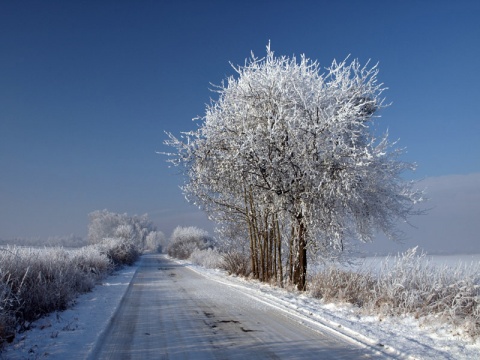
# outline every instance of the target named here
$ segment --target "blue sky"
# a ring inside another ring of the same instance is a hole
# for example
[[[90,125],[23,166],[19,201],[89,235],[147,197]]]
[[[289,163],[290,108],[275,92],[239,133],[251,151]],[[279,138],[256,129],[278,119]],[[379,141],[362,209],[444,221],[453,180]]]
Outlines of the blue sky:
[[[462,191],[454,175],[470,176],[473,189],[478,195],[480,164],[480,86],[480,22],[480,1],[195,1],[0,1],[0,238],[48,236],[74,233],[82,236],[86,234],[88,213],[97,209],[133,214],[147,213],[167,235],[175,225],[205,225],[204,216],[185,202],[178,188],[182,181],[156,151],[164,151],[165,130],[175,133],[191,130],[195,125],[190,119],[203,114],[212,94],[208,89],[233,73],[229,63],[242,64],[252,51],[261,57],[269,40],[276,55],[304,54],[326,66],[349,55],[364,63],[370,59],[380,67],[379,79],[390,89],[384,94],[392,106],[382,111],[378,132],[389,129],[391,139],[400,139],[399,146],[407,149],[404,160],[417,162],[418,170],[407,178],[440,178],[449,184],[448,191]],[[480,213],[479,206],[464,211]],[[468,242],[478,242],[476,236]]]

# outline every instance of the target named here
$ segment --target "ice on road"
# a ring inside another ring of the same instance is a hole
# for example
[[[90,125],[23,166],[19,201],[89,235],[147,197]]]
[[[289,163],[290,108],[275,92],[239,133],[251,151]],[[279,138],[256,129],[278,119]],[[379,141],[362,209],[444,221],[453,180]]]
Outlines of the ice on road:
[[[160,255],[143,256],[138,269],[116,314],[90,355],[91,359],[266,359],[360,359],[385,358],[371,349],[336,337],[331,333],[305,326],[298,320],[267,304],[256,301],[239,290],[211,280],[193,271],[182,265],[171,261]]]

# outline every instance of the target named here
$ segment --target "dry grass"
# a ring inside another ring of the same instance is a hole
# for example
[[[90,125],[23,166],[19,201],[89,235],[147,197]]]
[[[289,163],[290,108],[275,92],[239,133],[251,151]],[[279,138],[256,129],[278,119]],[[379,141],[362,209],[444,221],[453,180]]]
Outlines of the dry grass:
[[[96,282],[112,271],[114,267],[124,264],[131,264],[140,256],[137,248],[128,242],[120,239],[107,239],[99,244],[87,246],[78,249],[68,250],[60,247],[46,248],[40,248],[10,247],[0,248],[0,347],[6,341],[11,341],[17,332],[28,328],[29,323],[53,311],[63,310],[68,307],[78,294],[88,292],[95,286]]]
[[[310,289],[313,296],[329,302],[346,302],[356,305],[369,314],[398,315],[410,314],[418,318],[425,318],[434,317],[450,323],[475,339],[480,336],[480,265],[459,265],[455,267],[441,267],[433,265],[424,254],[417,255],[415,248],[397,257],[384,262],[378,275],[371,270],[351,271],[332,267],[323,269],[312,278]]]
[[[347,302],[359,306],[363,306],[369,301],[370,291],[375,285],[375,279],[367,273],[361,272],[343,270],[332,266],[325,269],[314,276],[311,282],[310,289],[312,296],[322,299],[327,302]]]

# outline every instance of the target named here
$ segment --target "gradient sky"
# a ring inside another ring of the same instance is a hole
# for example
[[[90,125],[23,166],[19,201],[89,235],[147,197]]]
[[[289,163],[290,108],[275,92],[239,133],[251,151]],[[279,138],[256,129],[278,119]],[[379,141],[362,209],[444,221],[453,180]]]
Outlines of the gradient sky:
[[[480,252],[478,237],[480,208],[478,204],[480,161],[480,1],[194,1],[0,1],[0,238],[42,237],[71,234],[86,236],[89,212],[100,209],[132,214],[147,214],[168,235],[176,225],[209,226],[200,212],[185,202],[178,187],[183,181],[156,151],[166,151],[164,130],[176,133],[189,130],[196,126],[190,119],[205,113],[205,105],[213,95],[209,88],[234,72],[228,63],[242,64],[251,52],[263,57],[268,40],[277,55],[305,54],[325,66],[348,57],[380,64],[379,80],[389,88],[385,95],[391,106],[384,110],[377,124],[379,132],[389,129],[391,139],[399,139],[399,146],[408,149],[404,160],[418,163],[418,171],[404,175],[410,179],[424,179],[442,194],[464,192],[467,188],[476,195],[463,197],[455,211],[456,217],[465,212],[472,220],[460,227],[469,231],[455,234]],[[439,207],[448,213],[450,201],[439,195],[431,200],[437,210],[424,217],[430,223],[444,225],[443,217],[435,215]],[[455,243],[451,236],[439,239],[424,231],[412,232],[412,241],[448,244]]]

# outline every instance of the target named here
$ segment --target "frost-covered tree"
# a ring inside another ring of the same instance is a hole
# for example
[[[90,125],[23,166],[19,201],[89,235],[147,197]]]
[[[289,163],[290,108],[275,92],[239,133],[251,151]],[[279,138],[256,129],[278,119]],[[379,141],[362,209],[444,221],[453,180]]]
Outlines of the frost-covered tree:
[[[180,139],[170,134],[166,143],[176,149],[169,159],[173,164],[184,166],[188,180],[183,189],[188,198],[202,207],[218,222],[225,224],[237,221],[245,224],[249,231],[252,271],[259,279],[268,280],[273,276],[283,278],[282,265],[286,260],[290,280],[300,289],[306,289],[307,250],[315,252],[342,250],[346,240],[357,239],[364,242],[372,240],[375,230],[381,230],[393,239],[397,236],[395,223],[415,213],[412,205],[421,200],[422,193],[414,189],[412,183],[403,181],[400,176],[405,170],[414,169],[412,165],[399,160],[400,151],[393,148],[386,135],[379,139],[374,136],[372,126],[375,113],[385,105],[382,96],[383,86],[377,82],[378,67],[361,66],[357,60],[334,62],[323,73],[318,63],[303,56],[298,60],[294,57],[276,57],[267,45],[267,56],[261,60],[253,55],[243,66],[234,67],[236,75],[228,78],[216,90],[220,98],[208,105],[198,130],[182,134]],[[288,250],[287,259],[282,259],[283,247],[286,243]]]
[[[171,256],[180,259],[188,259],[195,250],[204,250],[213,247],[213,242],[207,231],[193,226],[189,227],[181,227],[179,226],[174,229],[167,247],[167,253]]]
[[[166,243],[166,238],[163,232],[159,231],[151,231],[147,236],[145,242],[145,250],[149,251],[158,252],[162,252],[167,242]]]
[[[130,216],[127,214],[121,214],[110,212],[107,210],[97,210],[89,214],[88,239],[91,244],[99,243],[105,239],[109,238],[118,239],[128,242],[131,242],[140,249],[144,249],[146,246],[146,240],[149,233],[157,231],[155,227],[146,214],[139,216],[138,215]]]

